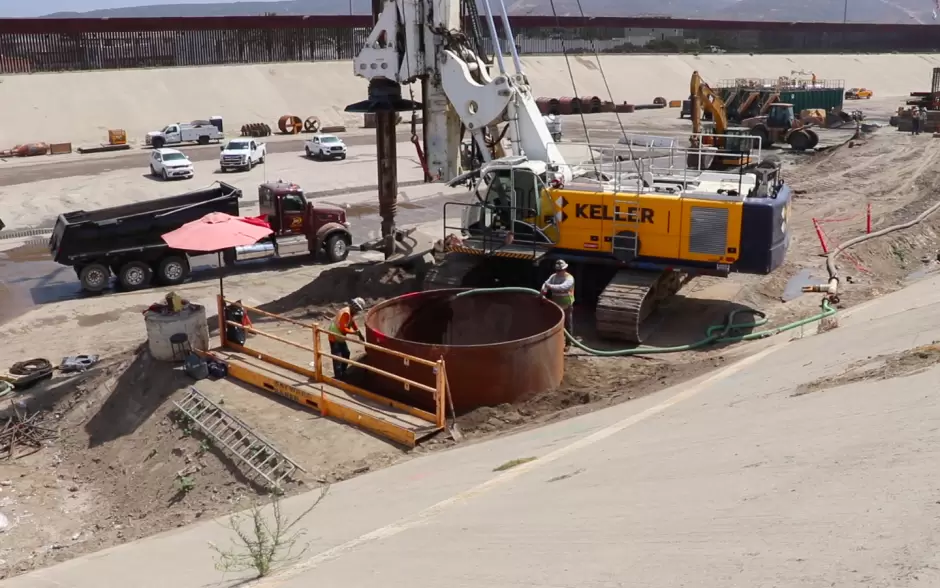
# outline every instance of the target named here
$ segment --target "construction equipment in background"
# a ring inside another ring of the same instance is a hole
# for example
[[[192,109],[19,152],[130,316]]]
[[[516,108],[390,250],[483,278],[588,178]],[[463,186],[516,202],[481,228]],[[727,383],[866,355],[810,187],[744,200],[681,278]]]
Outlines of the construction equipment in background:
[[[793,70],[790,76],[781,76],[777,78],[740,78],[720,80],[715,90],[726,104],[729,122],[736,124],[745,119],[766,114],[770,104],[777,102],[792,103],[796,112],[811,109],[823,109],[827,112],[844,107],[844,80],[832,79],[817,79],[813,73]]]
[[[910,92],[911,99],[906,100],[906,105],[920,108],[922,107],[929,111],[940,110],[940,68],[933,68],[931,87],[931,92]]]
[[[712,166],[730,167],[736,162],[740,165],[750,164],[749,157],[743,154],[735,160],[731,151],[741,151],[742,145],[736,142],[729,144],[727,138],[719,140],[718,135],[729,135],[736,136],[747,135],[760,138],[759,146],[764,149],[776,143],[786,142],[794,150],[801,151],[813,148],[819,143],[818,135],[808,126],[794,116],[794,105],[788,103],[772,102],[774,94],[763,105],[758,116],[743,119],[740,127],[730,128],[726,102],[700,77],[699,71],[693,71],[690,82],[690,93],[692,97],[692,115],[693,135],[691,142],[693,149],[699,147],[695,136],[708,133],[700,122],[704,114],[709,114],[714,122],[713,130],[715,137],[709,144],[724,150],[727,154],[722,158],[715,158]],[[689,165],[695,166],[698,162],[690,160]],[[700,141],[704,143],[710,138],[706,136]],[[694,153],[690,153],[690,157],[696,157]],[[706,167],[702,161],[702,168]]]
[[[920,132],[930,134],[940,132],[940,110],[928,110],[921,120]],[[903,107],[899,109],[899,114],[892,118],[896,125],[898,131],[909,133],[913,130],[913,122],[911,109]]]
[[[818,146],[819,138],[815,131],[807,124],[795,117],[793,104],[774,103],[769,105],[769,109],[766,115],[746,119],[741,123],[750,130],[751,135],[760,138],[762,147],[769,147],[777,143],[787,143],[794,151],[804,151]]]
[[[749,141],[750,131],[747,127],[730,127],[728,123],[727,106],[721,97],[711,89],[696,70],[692,75],[690,82],[690,119],[692,123],[692,135],[689,140],[692,149],[688,153],[687,165],[694,169],[726,169],[745,166],[751,163],[750,147],[753,141]],[[710,119],[711,123],[702,123],[706,117]]]

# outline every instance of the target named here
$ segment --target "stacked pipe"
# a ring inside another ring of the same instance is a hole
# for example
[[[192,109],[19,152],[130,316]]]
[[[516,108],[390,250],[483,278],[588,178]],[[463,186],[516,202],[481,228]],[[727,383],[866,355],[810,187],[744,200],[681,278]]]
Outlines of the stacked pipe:
[[[662,97],[657,97],[653,99],[652,103],[636,105],[625,102],[618,104],[611,101],[602,101],[598,96],[584,96],[580,97],[564,97],[558,98],[542,97],[536,98],[536,103],[542,115],[567,115],[605,113],[631,113],[636,110],[651,109],[660,109],[668,107],[680,107],[683,102],[678,100],[668,101]]]
[[[241,136],[262,137],[270,136],[272,133],[271,127],[264,123],[249,123],[241,127]]]

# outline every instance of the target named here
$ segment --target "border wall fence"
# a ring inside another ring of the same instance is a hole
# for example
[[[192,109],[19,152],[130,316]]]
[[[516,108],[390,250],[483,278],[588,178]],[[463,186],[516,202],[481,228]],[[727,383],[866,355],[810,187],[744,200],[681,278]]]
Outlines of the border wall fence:
[[[0,74],[188,66],[343,60],[355,57],[371,30],[371,16],[264,16],[252,17],[68,19],[0,19]],[[511,19],[516,46],[522,54],[592,53],[674,53],[721,52],[736,53],[929,52],[940,51],[940,25],[899,25],[714,21],[659,18],[599,18],[519,16]],[[484,25],[485,42],[491,52],[492,42]]]

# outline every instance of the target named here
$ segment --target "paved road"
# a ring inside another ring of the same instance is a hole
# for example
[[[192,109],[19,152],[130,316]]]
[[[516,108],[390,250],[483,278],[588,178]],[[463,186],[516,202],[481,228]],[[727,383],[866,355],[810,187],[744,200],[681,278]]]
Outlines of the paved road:
[[[123,152],[112,154],[94,154],[82,159],[44,161],[40,163],[21,165],[6,168],[0,167],[0,187],[21,184],[48,179],[57,179],[83,175],[95,175],[109,171],[147,167],[150,154],[150,149],[132,149],[133,153]],[[280,140],[267,141],[268,152],[273,154],[298,152],[302,151],[305,138]],[[206,146],[189,146],[181,147],[195,161],[208,161],[217,159],[219,155],[219,145],[214,144]],[[375,141],[374,134],[343,134],[343,141],[349,146],[373,145]],[[564,131],[569,140],[580,141],[584,134],[580,121],[573,118],[565,121]],[[612,133],[617,133],[600,121],[590,121],[589,127],[592,131],[592,137],[609,139]],[[398,142],[404,142],[410,140],[410,131],[398,132]]]
[[[0,169],[0,186],[8,186],[49,179],[58,179],[81,175],[95,175],[109,171],[148,167],[150,149],[138,149],[132,154],[123,153],[112,155],[90,155],[88,159],[38,163],[34,165],[22,165],[6,169]],[[193,161],[207,161],[219,159],[219,145],[213,144],[206,146],[186,146],[182,147]],[[268,153],[281,153],[302,152],[305,139],[273,141],[267,143]],[[375,137],[371,135],[350,135],[342,137],[347,146],[371,145],[375,143]],[[399,133],[398,138],[399,142],[409,140],[410,133]]]
[[[416,588],[688,586],[705,587],[940,586],[940,525],[936,465],[940,456],[940,408],[936,386],[940,373],[936,366],[900,380],[858,382],[794,397],[796,386],[822,376],[838,374],[854,362],[940,339],[940,279],[934,278],[841,317],[840,329],[790,342],[794,332],[761,343],[761,352],[694,382],[618,406],[509,437],[433,454],[341,483],[304,523],[309,530],[310,550],[291,570],[253,585],[257,588],[406,585]],[[208,541],[227,545],[228,531],[217,522],[208,522],[96,554],[0,583],[1,588],[124,588],[195,588],[240,579],[215,572]],[[287,500],[285,510],[298,514],[313,498],[308,494]],[[506,461],[530,457],[536,460],[501,473],[492,470]]]
[[[0,252],[0,303],[0,323],[21,315],[34,306],[78,298],[83,295],[76,277],[71,269],[57,264],[51,260],[42,242],[46,238],[37,237],[37,246],[11,252]],[[411,227],[442,219],[443,204],[459,199],[452,196],[434,196],[429,198],[399,202],[398,225],[402,227]],[[347,207],[347,217],[352,225],[353,247],[379,237],[381,233],[381,220],[378,215],[378,204],[361,203]],[[218,278],[215,254],[193,258],[192,281],[210,281]],[[266,260],[239,264],[236,268],[226,271],[241,273],[294,265],[306,262],[305,256],[280,260]],[[432,236],[443,237],[443,221]],[[357,250],[349,252],[352,259],[361,257]]]

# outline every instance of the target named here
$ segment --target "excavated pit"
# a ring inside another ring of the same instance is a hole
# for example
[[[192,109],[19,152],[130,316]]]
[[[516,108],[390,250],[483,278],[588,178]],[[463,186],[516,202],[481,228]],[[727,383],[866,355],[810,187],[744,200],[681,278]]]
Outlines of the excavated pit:
[[[365,320],[367,342],[434,362],[443,357],[455,411],[462,413],[480,407],[522,401],[558,386],[562,380],[564,368],[564,344],[563,313],[557,305],[528,294],[502,292],[456,297],[461,288],[413,293],[385,301],[370,309]],[[366,360],[372,366],[429,386],[435,383],[433,370],[426,366],[405,363],[400,357],[370,350]],[[372,375],[369,384],[378,391],[433,412],[434,404],[430,394],[412,389],[406,390],[404,385],[384,377]]]

